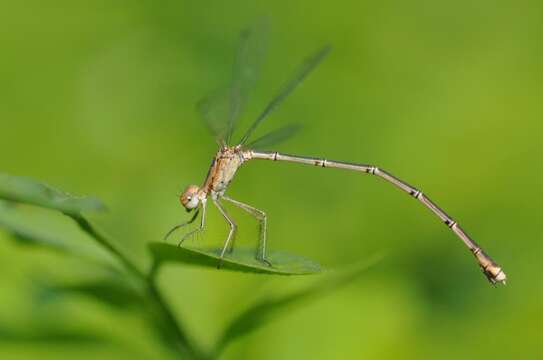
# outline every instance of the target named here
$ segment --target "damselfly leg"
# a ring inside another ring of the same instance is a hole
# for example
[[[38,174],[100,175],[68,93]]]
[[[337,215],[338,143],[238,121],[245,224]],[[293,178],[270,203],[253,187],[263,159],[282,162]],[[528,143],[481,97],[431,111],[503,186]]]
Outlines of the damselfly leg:
[[[267,227],[267,217],[265,212],[246,204],[225,196],[221,197],[227,201],[239,207],[255,217],[259,221],[260,229],[259,242],[256,257],[257,260],[262,262],[271,267],[272,265],[266,258],[266,249]]]
[[[222,264],[224,257],[224,256],[232,241],[235,235],[237,229],[237,225],[234,221],[228,214],[220,202],[216,199],[212,199],[214,203],[217,207],[223,216],[229,224],[230,228],[228,235],[220,255],[220,260],[218,265],[217,268],[220,268]]]
[[[163,241],[166,241],[172,233],[173,233],[179,229],[191,224],[195,221],[199,213],[199,209],[197,209],[191,219],[186,222],[179,224],[173,227],[172,229],[167,232],[163,239]]]
[[[183,236],[178,243],[178,247],[180,247],[184,241],[188,238],[201,232],[204,230],[206,214],[206,201],[202,201],[201,206],[201,219],[199,227],[189,232],[184,235]],[[195,215],[191,221],[197,217]],[[173,228],[170,232],[172,232]]]

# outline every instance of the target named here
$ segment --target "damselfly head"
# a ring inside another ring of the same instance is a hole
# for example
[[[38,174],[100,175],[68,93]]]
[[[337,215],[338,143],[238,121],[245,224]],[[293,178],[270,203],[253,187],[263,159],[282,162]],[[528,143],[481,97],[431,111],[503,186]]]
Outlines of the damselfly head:
[[[187,211],[188,212],[198,207],[200,201],[199,192],[200,188],[196,185],[189,185],[180,196],[180,201]]]

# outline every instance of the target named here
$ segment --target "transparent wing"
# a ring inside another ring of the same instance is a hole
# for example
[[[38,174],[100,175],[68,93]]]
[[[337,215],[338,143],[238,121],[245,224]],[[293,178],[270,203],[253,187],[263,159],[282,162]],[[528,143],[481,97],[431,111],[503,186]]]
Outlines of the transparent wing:
[[[223,141],[226,134],[228,114],[230,110],[229,94],[228,89],[221,89],[212,93],[200,100],[197,104],[197,110],[200,114],[200,116],[206,126],[218,141]]]
[[[270,146],[271,146],[286,140],[296,134],[303,127],[299,124],[292,124],[273,131],[258,138],[247,145],[250,148],[263,150]]]
[[[224,89],[216,91],[203,99],[197,104],[197,109],[207,126],[219,141],[223,141],[228,144],[235,127],[237,120],[241,114],[247,102],[247,100],[256,83],[263,60],[267,41],[268,23],[266,19],[263,19],[254,25],[242,31],[240,35],[240,39],[232,71],[232,77],[229,86]]]
[[[232,79],[230,89],[230,111],[226,134],[226,142],[229,143],[237,121],[247,103],[250,94],[253,90],[257,81],[264,58],[268,35],[268,22],[265,17],[251,27],[242,31],[233,69]]]
[[[240,141],[240,144],[245,144],[251,135],[261,122],[277,107],[282,103],[285,99],[307,76],[320,63],[330,50],[330,46],[327,45],[305,60],[300,68],[290,81],[285,84],[274,98],[270,102],[263,111],[256,119]]]

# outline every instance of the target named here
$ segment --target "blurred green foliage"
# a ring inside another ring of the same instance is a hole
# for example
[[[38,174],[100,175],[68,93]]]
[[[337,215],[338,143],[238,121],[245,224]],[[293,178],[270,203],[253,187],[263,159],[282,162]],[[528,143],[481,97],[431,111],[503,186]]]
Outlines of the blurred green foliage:
[[[35,245],[56,250],[67,250],[63,243],[52,239],[41,230],[29,230],[12,219],[22,216],[27,221],[32,219],[21,215],[18,208],[22,205],[33,205],[63,213],[77,224],[99,247],[113,258],[115,268],[108,263],[95,264],[110,276],[71,284],[50,285],[38,283],[40,291],[34,297],[40,305],[61,300],[67,295],[82,295],[117,309],[132,310],[148,322],[151,328],[156,330],[166,349],[170,350],[172,356],[190,359],[210,359],[219,357],[227,345],[240,336],[245,335],[266,323],[257,319],[270,319],[269,313],[277,312],[284,306],[315,294],[327,294],[339,284],[346,284],[357,278],[347,272],[334,281],[323,281],[312,287],[263,307],[257,304],[229,325],[225,333],[212,349],[203,349],[197,344],[192,342],[182,324],[182,320],[176,317],[157,286],[156,281],[160,269],[165,263],[170,262],[251,273],[259,273],[271,275],[306,275],[320,272],[320,267],[310,260],[288,254],[273,252],[267,258],[274,263],[267,266],[256,260],[254,250],[238,249],[224,258],[220,257],[221,249],[188,249],[152,241],[149,246],[153,262],[147,271],[143,271],[109,238],[100,232],[86,217],[85,212],[89,210],[98,210],[104,208],[99,200],[73,196],[28,178],[0,174],[0,227],[18,241],[28,245]],[[44,343],[66,340],[87,342],[95,339],[79,332],[57,332],[54,327],[37,334],[32,332],[20,333],[8,327],[0,332],[0,340],[13,343],[19,342]],[[48,326],[52,322],[44,321]]]
[[[538,1],[291,2],[153,1],[41,2],[31,0],[0,3],[0,135],[0,171],[40,179],[67,191],[98,195],[111,211],[91,216],[91,220],[122,243],[117,244],[142,269],[151,265],[146,243],[160,240],[168,228],[188,218],[176,198],[187,183],[201,183],[217,146],[194,110],[197,100],[228,80],[239,30],[263,14],[271,17],[269,49],[263,73],[239,127],[242,132],[306,54],[328,42],[334,46],[328,58],[259,129],[258,135],[292,122],[303,123],[303,131],[277,149],[284,152],[377,164],[422,189],[450,214],[502,265],[509,278],[507,287],[491,288],[459,241],[424,208],[382,181],[358,174],[278,163],[254,162],[241,169],[228,195],[264,210],[269,214],[269,249],[302,254],[332,268],[359,261],[376,250],[389,249],[390,256],[362,280],[294,311],[225,348],[224,359],[283,358],[449,359],[490,357],[499,359],[543,357],[538,329],[543,317],[543,285],[536,275],[543,252],[541,165],[543,70],[543,5]],[[133,312],[75,295],[59,301],[43,301],[43,284],[94,284],[116,272],[57,253],[19,246],[7,232],[0,232],[0,357],[8,359],[109,358],[160,358],[169,355],[152,337],[153,330]],[[206,348],[212,348],[224,328],[256,300],[306,288],[311,279],[304,277],[273,277],[168,265],[157,275],[158,286],[193,339]],[[50,241],[77,245],[100,260],[109,256],[65,216],[30,206],[20,206],[16,225],[45,233]],[[211,212],[205,235],[190,245],[220,246],[228,229],[219,214]],[[238,246],[256,246],[257,224],[243,212],[231,209],[240,226]]]

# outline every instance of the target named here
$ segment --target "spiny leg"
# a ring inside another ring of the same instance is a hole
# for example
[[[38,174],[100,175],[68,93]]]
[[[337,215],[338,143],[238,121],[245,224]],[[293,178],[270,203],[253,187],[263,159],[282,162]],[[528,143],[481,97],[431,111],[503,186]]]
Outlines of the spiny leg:
[[[214,204],[215,204],[223,216],[229,224],[230,226],[230,230],[220,255],[220,260],[218,265],[217,268],[220,268],[222,264],[226,250],[228,249],[229,245],[234,237],[237,229],[237,225],[236,224],[230,217],[219,201],[220,200],[213,199]]]
[[[163,239],[163,241],[166,241],[172,233],[181,228],[185,226],[189,225],[194,222],[197,217],[199,213],[199,209],[197,209],[191,219],[186,222],[179,224],[175,226],[170,230],[167,232]]]
[[[204,200],[203,199],[201,203],[202,213],[200,225],[199,227],[185,234],[178,243],[178,247],[180,247],[185,240],[191,236],[192,236],[202,231],[203,231],[205,225],[206,207],[206,201]],[[193,221],[193,219],[190,220]]]
[[[256,256],[257,260],[262,262],[271,267],[272,265],[266,258],[266,250],[267,228],[267,217],[265,212],[246,204],[225,196],[221,197],[227,201],[228,201],[246,211],[250,214],[254,216],[259,222],[260,226],[260,232],[258,248]]]

